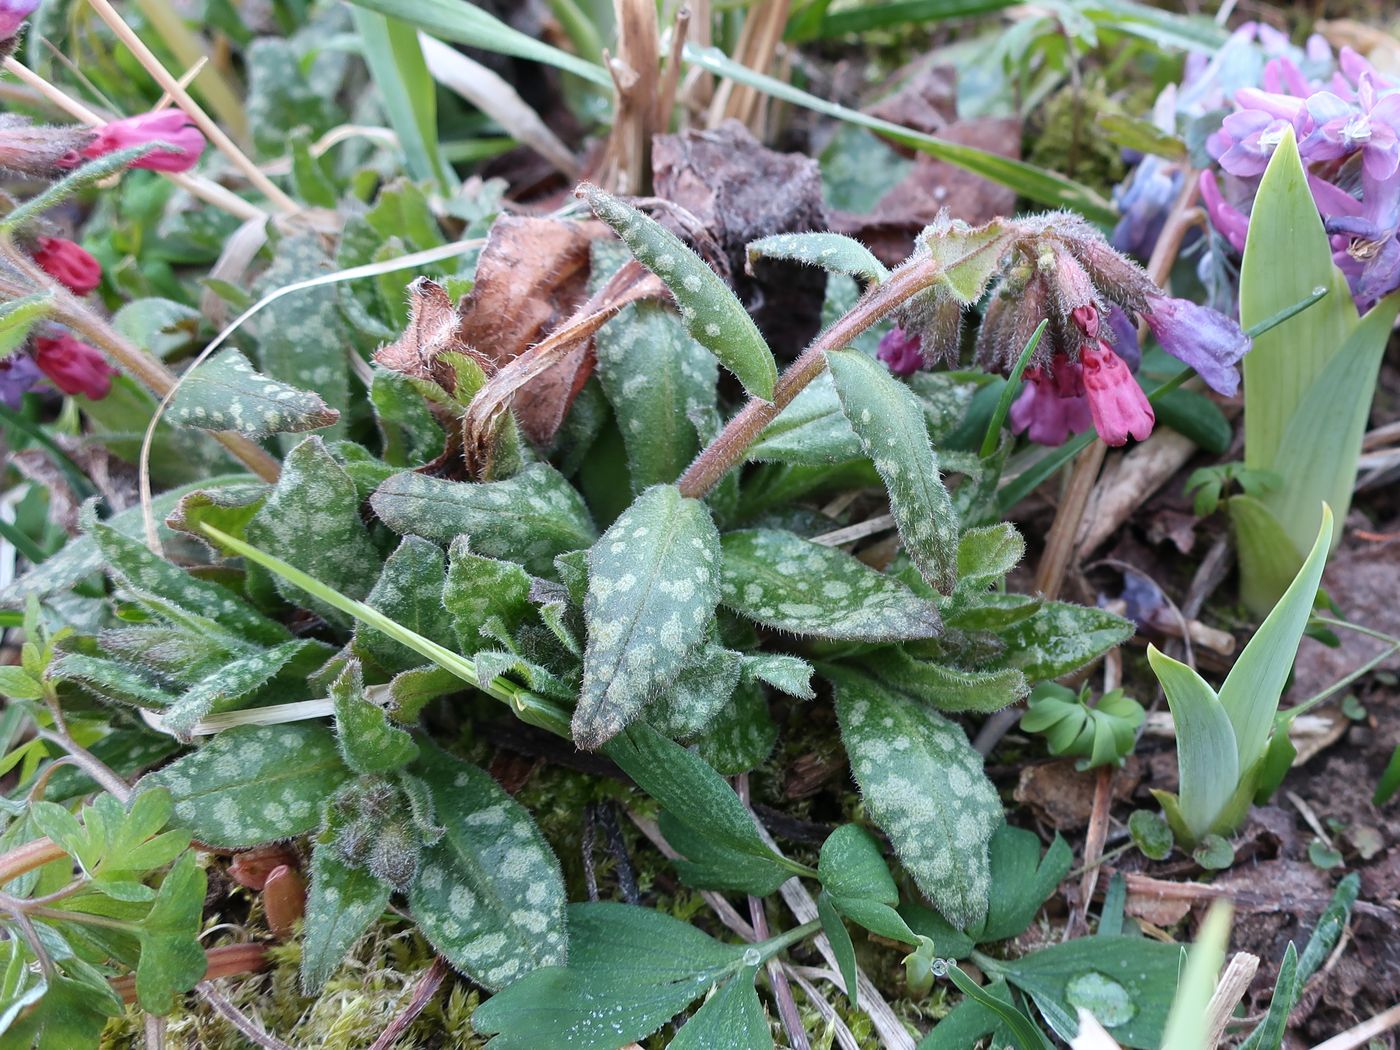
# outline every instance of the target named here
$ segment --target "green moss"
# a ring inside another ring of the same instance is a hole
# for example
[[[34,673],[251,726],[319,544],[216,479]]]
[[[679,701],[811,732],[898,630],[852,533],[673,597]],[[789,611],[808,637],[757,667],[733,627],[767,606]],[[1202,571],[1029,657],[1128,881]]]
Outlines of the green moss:
[[[1085,83],[1081,88],[1065,87],[1048,98],[1042,108],[1028,159],[1030,163],[1063,173],[1105,194],[1125,176],[1127,170],[1119,148],[1095,127],[1098,114],[1120,112],[1120,106],[1099,86]]]

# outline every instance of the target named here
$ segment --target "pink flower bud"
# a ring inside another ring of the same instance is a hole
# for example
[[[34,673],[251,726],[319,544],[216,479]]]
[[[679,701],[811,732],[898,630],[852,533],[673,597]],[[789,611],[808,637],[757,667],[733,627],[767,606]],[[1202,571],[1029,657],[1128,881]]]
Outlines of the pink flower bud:
[[[897,325],[884,335],[880,340],[877,352],[878,359],[884,363],[895,376],[908,376],[919,370],[924,363],[921,347],[921,337],[917,334],[910,334]]]
[[[1095,429],[1106,444],[1117,446],[1125,444],[1129,436],[1143,441],[1151,434],[1155,421],[1155,415],[1145,395],[1127,366],[1107,344],[1101,341],[1095,347],[1083,346],[1079,357],[1083,368],[1083,380]]]
[[[42,236],[35,241],[34,259],[43,271],[80,297],[89,294],[101,283],[102,271],[99,262],[81,246],[68,239]]]
[[[83,394],[93,400],[104,398],[110,391],[114,370],[107,363],[101,352],[65,332],[57,337],[37,337],[33,342],[35,363],[56,387],[67,394]]]
[[[95,159],[118,150],[150,143],[159,143],[176,148],[171,150],[159,149],[134,162],[133,167],[166,172],[184,172],[195,166],[205,146],[205,137],[191,122],[182,110],[171,108],[113,121],[98,128],[95,140],[81,151],[82,158]]]

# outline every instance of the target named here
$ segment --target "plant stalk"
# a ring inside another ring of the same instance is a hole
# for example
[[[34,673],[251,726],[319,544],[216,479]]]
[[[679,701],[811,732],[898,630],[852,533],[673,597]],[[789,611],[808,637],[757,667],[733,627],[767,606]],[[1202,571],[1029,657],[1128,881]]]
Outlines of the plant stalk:
[[[702,498],[741,460],[748,448],[793,399],[826,368],[826,351],[842,348],[909,298],[933,284],[944,269],[932,259],[921,257],[901,267],[884,283],[870,287],[852,310],[823,331],[778,378],[772,402],[753,397],[726,425],[721,432],[690,465],[678,481],[681,494],[689,498]],[[975,249],[949,265],[951,269],[979,252],[997,248],[999,241]]]

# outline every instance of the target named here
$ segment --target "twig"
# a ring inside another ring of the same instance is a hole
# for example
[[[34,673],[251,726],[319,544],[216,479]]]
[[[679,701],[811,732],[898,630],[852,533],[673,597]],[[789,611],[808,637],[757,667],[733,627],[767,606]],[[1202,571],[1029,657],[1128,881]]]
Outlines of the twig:
[[[201,107],[134,32],[107,0],[88,0],[93,9],[152,76],[208,138],[247,178],[252,186],[281,211],[292,214],[300,210],[300,206],[276,186]]]
[[[1084,869],[1081,879],[1079,894],[1080,902],[1065,925],[1064,940],[1070,939],[1074,931],[1087,927],[1087,915],[1099,877],[1103,847],[1106,839],[1113,794],[1113,782],[1117,767],[1111,764],[1099,768],[1096,780],[1091,813],[1084,850]]]
[[[1313,1047],[1312,1050],[1352,1050],[1363,1045],[1373,1038],[1400,1024],[1400,1003],[1367,1020]]]
[[[892,514],[884,514],[869,519],[865,521],[813,537],[810,542],[828,546],[838,546],[888,531],[896,527]]]
[[[210,984],[204,983],[197,986],[196,992],[218,1014],[231,1024],[252,1043],[267,1050],[295,1050],[292,1047],[268,1033],[256,1022],[245,1014]]]
[[[657,132],[664,132],[669,128],[671,115],[674,108],[681,67],[683,63],[682,54],[691,19],[691,9],[683,3],[675,15],[667,61],[653,119],[653,129]]]
[[[372,1045],[369,1050],[387,1050],[396,1044],[412,1023],[423,1011],[441,986],[449,971],[445,960],[439,954],[419,980],[410,1001],[404,1009],[389,1025]]]
[[[807,977],[806,973],[819,973],[825,976],[835,977],[830,971],[813,969],[784,964],[784,971],[804,992],[809,1001],[821,1016],[834,1034],[836,1042],[845,1050],[860,1050],[860,1045],[851,1031],[834,1008]]]
[[[166,1044],[166,1018],[154,1014],[146,1013],[144,1017],[145,1041],[145,1050],[165,1050]]]
[[[1261,962],[1258,956],[1245,952],[1238,952],[1233,956],[1219,980],[1206,1008],[1207,1022],[1207,1037],[1204,1044],[1205,1050],[1214,1050],[1231,1020],[1235,1009],[1247,991]]]

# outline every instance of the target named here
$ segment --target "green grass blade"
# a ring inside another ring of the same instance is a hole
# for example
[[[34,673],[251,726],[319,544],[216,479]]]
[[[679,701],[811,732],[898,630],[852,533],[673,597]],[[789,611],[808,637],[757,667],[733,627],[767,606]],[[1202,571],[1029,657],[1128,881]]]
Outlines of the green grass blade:
[[[866,32],[870,30],[988,14],[1012,6],[1017,0],[894,0],[894,2],[864,4],[835,11],[824,11],[819,20],[794,18],[790,20],[786,38],[796,43]]]
[[[1228,945],[1232,913],[1232,905],[1218,900],[1209,911],[1195,943],[1189,951],[1187,964],[1174,997],[1163,1038],[1162,1050],[1193,1050],[1206,1045],[1209,1022],[1208,1006],[1216,986],[1216,982]]]
[[[924,134],[817,97],[787,83],[754,71],[731,59],[716,48],[700,48],[687,43],[684,53],[685,60],[715,74],[755,88],[769,95],[802,107],[869,129],[897,142],[992,180],[1042,204],[1076,210],[1096,222],[1112,223],[1117,217],[1113,206],[1095,191],[1071,179],[1028,163]],[[373,4],[399,2],[403,0],[361,0]]]
[[[440,153],[437,134],[436,87],[429,73],[417,37],[417,29],[403,22],[356,5],[352,10],[366,63],[383,98],[386,114],[404,152],[407,170],[415,181],[435,180],[443,194],[449,194],[457,187],[457,177]]]
[[[514,29],[475,5],[459,0],[352,0],[356,5],[402,21],[442,39],[550,65],[575,74],[610,91],[613,86],[611,78],[602,66],[548,45]]]
[[[1048,324],[1047,319],[1040,322],[1017,361],[1003,389],[990,421],[979,454],[982,459],[990,457],[997,447],[1001,430],[1012,403],[1018,390],[1018,383]]]

